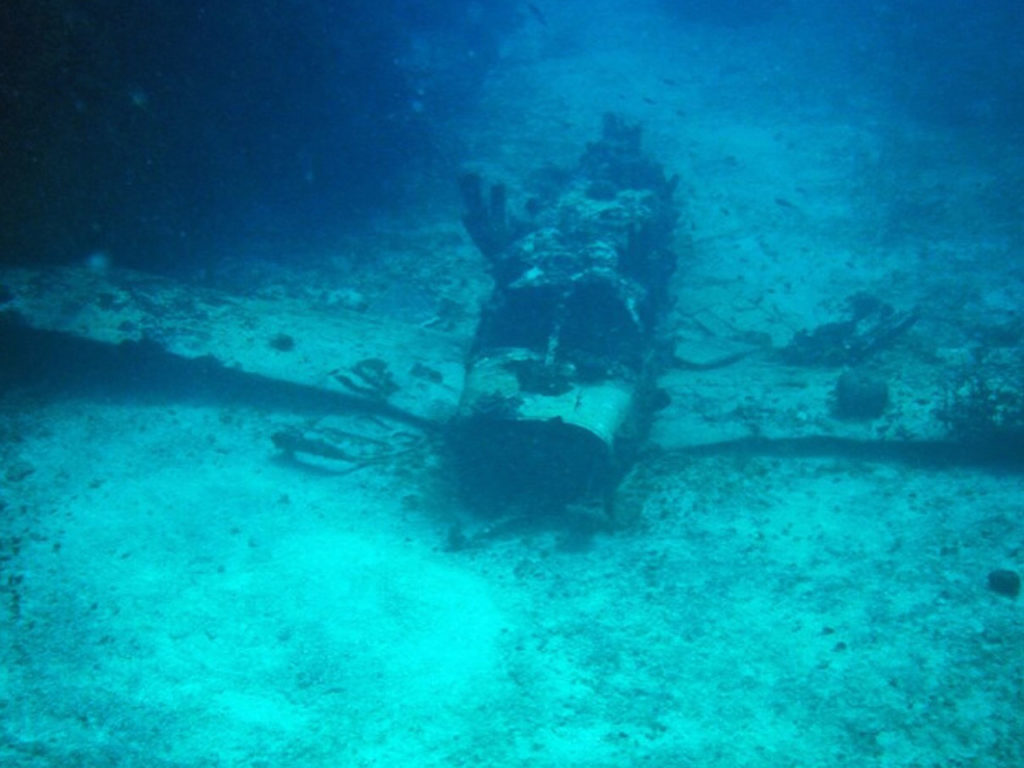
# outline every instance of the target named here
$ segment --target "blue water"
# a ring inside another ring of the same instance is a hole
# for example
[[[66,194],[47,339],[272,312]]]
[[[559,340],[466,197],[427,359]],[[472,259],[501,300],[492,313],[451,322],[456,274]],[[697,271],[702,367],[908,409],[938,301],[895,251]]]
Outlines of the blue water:
[[[646,18],[623,45],[643,45],[643,25],[690,34],[734,35],[742,57],[744,41],[764,36],[816,52],[796,78],[816,79],[822,67],[832,71],[834,92],[876,99],[874,109],[888,117],[898,114],[957,130],[981,132],[997,142],[1014,142],[1021,117],[1019,11],[1012,3],[910,2],[801,3],[776,0],[645,2],[624,10],[609,4],[576,7],[493,0],[474,2],[296,2],[189,4],[55,3],[34,13],[30,3],[13,3],[4,20],[4,205],[4,261],[72,261],[96,249],[112,250],[123,263],[169,268],[202,261],[241,228],[254,228],[327,243],[374,210],[398,211],[447,179],[454,162],[471,159],[451,119],[474,113],[485,80],[501,76],[511,39],[527,34],[536,40],[535,56],[556,58],[587,44],[588,28],[613,29]],[[847,108],[833,104],[838,119]]]

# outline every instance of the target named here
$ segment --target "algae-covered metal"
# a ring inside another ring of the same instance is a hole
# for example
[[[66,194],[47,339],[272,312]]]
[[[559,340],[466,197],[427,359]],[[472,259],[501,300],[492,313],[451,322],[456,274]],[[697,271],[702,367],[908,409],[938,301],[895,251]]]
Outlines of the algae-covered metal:
[[[666,177],[662,167],[642,154],[640,128],[608,114],[600,140],[589,145],[574,170],[560,175],[557,185],[549,183],[526,202],[522,219],[507,215],[505,187],[496,184],[487,191],[479,176],[468,175],[462,179],[466,228],[489,262],[496,286],[485,307],[471,353],[464,392],[452,432],[453,445],[475,487],[509,497],[521,496],[558,503],[611,490],[630,446],[642,435],[653,371],[651,360],[656,326],[666,304],[668,284],[677,262],[670,248],[678,210],[672,201],[677,179]]]

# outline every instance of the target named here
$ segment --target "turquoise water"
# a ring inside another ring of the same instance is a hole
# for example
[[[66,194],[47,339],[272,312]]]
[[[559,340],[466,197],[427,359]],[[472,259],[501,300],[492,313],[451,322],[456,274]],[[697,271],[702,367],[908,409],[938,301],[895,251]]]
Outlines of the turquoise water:
[[[993,2],[968,11],[958,3],[662,2],[303,4],[190,8],[56,3],[3,20],[4,40],[23,40],[19,65],[3,65],[5,165],[0,317],[0,761],[10,766],[842,766],[1013,766],[1024,760],[1020,710],[1024,670],[1019,575],[1022,563],[1022,352],[1020,62],[1016,9]],[[673,180],[674,227],[656,253],[673,264],[653,283],[600,282],[643,250],[643,237],[605,229],[622,210],[643,211],[650,166],[629,166],[606,178],[591,158],[608,112],[641,129],[643,154]],[[509,220],[487,219],[502,246],[484,254],[458,191],[464,173],[504,186]],[[565,299],[579,282],[621,288],[605,310]],[[634,369],[616,368],[630,311],[643,317]],[[472,408],[486,416],[471,445],[453,452],[452,426]],[[485,353],[510,355],[501,380],[472,378]],[[509,329],[499,321],[524,284],[540,288]],[[517,443],[505,428],[544,425]],[[643,291],[665,292],[648,318]],[[495,459],[512,469],[491,485]]]

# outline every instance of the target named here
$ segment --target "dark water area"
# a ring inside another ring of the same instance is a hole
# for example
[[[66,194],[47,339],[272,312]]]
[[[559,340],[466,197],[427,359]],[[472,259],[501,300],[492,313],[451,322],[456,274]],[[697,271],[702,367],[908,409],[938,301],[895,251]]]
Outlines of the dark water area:
[[[160,268],[197,261],[215,245],[230,245],[232,233],[274,234],[286,231],[326,240],[374,209],[394,210],[410,199],[409,186],[450,151],[435,121],[469,103],[496,56],[501,37],[518,22],[513,6],[505,4],[436,3],[378,2],[82,2],[8,2],[0,13],[0,102],[2,141],[3,257],[5,261],[70,261],[97,250],[116,254],[120,263]]]

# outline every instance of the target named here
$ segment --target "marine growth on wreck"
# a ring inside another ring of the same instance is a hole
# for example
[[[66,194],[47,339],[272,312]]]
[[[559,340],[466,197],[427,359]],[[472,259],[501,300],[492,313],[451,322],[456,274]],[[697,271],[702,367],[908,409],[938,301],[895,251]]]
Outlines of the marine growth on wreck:
[[[605,115],[600,139],[588,145],[571,173],[563,174],[557,188],[549,187],[524,201],[521,213],[510,214],[506,188],[500,182],[489,186],[475,173],[461,179],[465,227],[488,262],[495,284],[474,339],[463,398],[451,435],[464,477],[475,491],[510,499],[524,496],[554,506],[579,498],[608,495],[643,430],[646,398],[653,376],[652,348],[676,259],[670,247],[679,211],[672,197],[678,181],[641,150],[641,128],[612,113]]]

